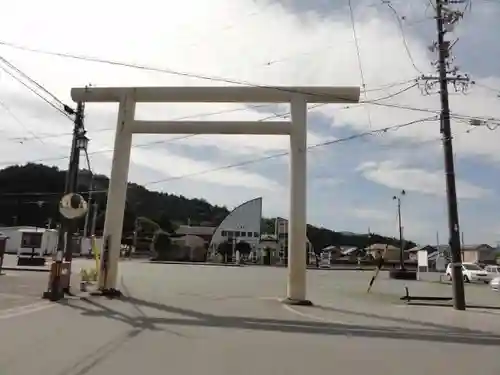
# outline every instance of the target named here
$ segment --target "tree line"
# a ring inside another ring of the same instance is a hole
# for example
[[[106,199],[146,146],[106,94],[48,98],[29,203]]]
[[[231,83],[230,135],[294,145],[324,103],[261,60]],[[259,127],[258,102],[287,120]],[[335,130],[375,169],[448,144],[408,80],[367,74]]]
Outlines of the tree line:
[[[25,165],[14,165],[0,170],[0,224],[4,226],[24,225],[55,228],[60,221],[58,205],[64,191],[66,172],[56,167],[29,163]],[[154,228],[160,227],[165,233],[173,233],[179,225],[189,222],[193,225],[217,226],[230,213],[226,207],[213,205],[201,198],[188,198],[167,193],[148,190],[143,186],[129,182],[122,235],[129,238],[135,229],[138,218],[142,218],[139,236],[150,236]],[[315,249],[321,249],[329,245],[342,246],[365,247],[374,242],[399,246],[399,241],[392,237],[385,237],[374,233],[366,234],[343,233],[308,225],[307,232],[309,240]],[[104,175],[93,175],[87,170],[80,171],[78,191],[87,199],[91,188],[97,192],[91,196],[98,207],[96,226],[96,231],[99,235],[103,231],[107,196],[106,192],[110,180]],[[263,218],[261,233],[274,233],[274,219]],[[78,221],[79,230],[83,230],[84,218]],[[407,247],[416,246],[413,242],[407,241]],[[148,220],[158,226],[148,225]]]

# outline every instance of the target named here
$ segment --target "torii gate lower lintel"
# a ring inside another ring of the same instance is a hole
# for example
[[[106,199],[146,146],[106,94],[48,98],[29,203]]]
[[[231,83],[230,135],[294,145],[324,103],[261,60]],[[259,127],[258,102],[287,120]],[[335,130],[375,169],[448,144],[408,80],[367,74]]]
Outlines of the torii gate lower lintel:
[[[99,275],[99,288],[103,294],[120,294],[116,287],[120,249],[133,133],[154,134],[238,134],[261,135],[288,135],[290,139],[290,192],[289,235],[287,297],[284,302],[294,304],[312,304],[306,298],[306,258],[303,250],[307,241],[306,230],[307,126],[307,103],[359,103],[360,87],[326,87],[322,86],[300,87],[271,86],[265,87],[254,87],[244,86],[190,87],[144,87],[74,88],[70,91],[74,102],[112,102],[119,103],[119,108],[105,218],[103,254],[107,252],[107,263],[106,256],[101,257],[101,271]],[[139,102],[175,103],[291,103],[291,121],[272,121],[268,122],[254,121],[145,121],[135,120],[135,106]]]

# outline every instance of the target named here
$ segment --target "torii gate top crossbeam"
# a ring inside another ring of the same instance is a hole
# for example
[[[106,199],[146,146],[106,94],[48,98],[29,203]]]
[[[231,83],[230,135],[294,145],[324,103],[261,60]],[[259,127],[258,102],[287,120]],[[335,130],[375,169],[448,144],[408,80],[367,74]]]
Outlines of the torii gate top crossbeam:
[[[108,87],[98,88],[94,87],[84,88],[72,88],[71,93],[72,99],[76,102],[119,102],[126,96],[131,96],[135,102],[147,102],[152,103],[156,102],[197,103],[288,103],[299,94],[309,103],[358,103],[360,95],[360,87],[303,86],[294,87],[288,86],[207,86],[195,87],[191,86],[171,87]]]

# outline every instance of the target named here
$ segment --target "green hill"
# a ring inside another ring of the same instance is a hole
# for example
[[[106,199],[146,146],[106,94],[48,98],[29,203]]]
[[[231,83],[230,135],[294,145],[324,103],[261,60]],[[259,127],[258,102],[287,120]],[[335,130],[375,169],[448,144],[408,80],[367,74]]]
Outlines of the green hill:
[[[39,164],[27,164],[23,166],[11,166],[0,170],[0,225],[23,225],[46,226],[49,221],[53,227],[60,221],[57,206],[64,190],[65,171]],[[218,225],[229,212],[228,208],[210,204],[207,200],[196,198],[191,199],[171,194],[152,191],[131,182],[128,189],[123,232],[125,236],[131,235],[136,217],[145,217],[156,222],[166,231],[173,231],[177,225],[187,223],[189,218],[191,225]],[[399,246],[397,239],[372,234],[370,240],[366,234],[343,233],[308,225],[308,236],[315,249],[320,249],[330,245],[363,247],[369,243],[386,243]],[[98,175],[93,177],[96,192],[93,196],[99,207],[97,225],[97,232],[102,231],[104,220],[104,212],[106,204],[106,192],[109,181],[106,176]],[[88,171],[81,171],[79,181],[79,191],[85,192],[89,190],[91,175]],[[263,219],[262,232],[274,233],[274,219]],[[79,229],[83,229],[83,220],[80,220]],[[415,243],[409,242],[406,247],[413,247]],[[87,193],[81,193],[86,197]]]

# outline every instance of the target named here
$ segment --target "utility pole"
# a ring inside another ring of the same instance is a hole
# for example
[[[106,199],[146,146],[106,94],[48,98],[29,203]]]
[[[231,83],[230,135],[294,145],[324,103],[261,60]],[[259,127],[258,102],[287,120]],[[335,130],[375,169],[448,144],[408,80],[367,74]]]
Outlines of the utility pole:
[[[92,206],[93,213],[92,214],[92,221],[91,226],[90,235],[92,238],[95,234],[96,223],[97,219],[98,209],[98,203],[96,202],[94,202]]]
[[[445,39],[445,35],[453,30],[454,26],[463,16],[463,12],[451,8],[450,4],[462,4],[466,1],[436,0],[436,12],[437,40],[430,49],[438,52],[438,59],[435,64],[438,72],[438,77],[421,76],[421,78],[425,83],[425,91],[438,83],[441,103],[440,128],[442,136],[446,182],[449,234],[449,244],[451,252],[452,266],[453,305],[456,310],[465,310],[466,306],[462,270],[462,264],[458,207],[457,198],[455,173],[450,114],[448,83],[453,83],[456,91],[463,91],[467,88],[470,81],[469,76],[458,73],[458,68],[451,66],[451,49],[456,41],[453,43]]]
[[[93,175],[91,175],[91,179],[89,189],[88,202],[89,209],[86,214],[85,216],[84,227],[82,235],[84,238],[88,237],[89,231],[90,210],[90,208],[92,203],[93,187]],[[89,171],[91,174],[90,170],[90,166]]]
[[[404,257],[404,253],[403,232],[402,220],[401,209],[401,198],[406,194],[405,190],[401,190],[400,195],[396,196],[393,196],[393,200],[397,200],[398,222],[399,233],[400,249],[400,269],[405,272]]]
[[[70,281],[73,247],[73,234],[76,228],[76,221],[62,217],[59,229],[59,235],[58,246],[56,254],[55,265],[51,270],[49,291],[43,295],[53,300],[57,300],[62,297],[61,293],[69,293],[69,280],[67,285],[61,285],[61,277],[63,266],[63,260],[67,262],[67,274]],[[76,111],[65,105],[64,110],[69,114],[75,116],[74,123],[72,144],[70,152],[70,158],[65,182],[64,195],[77,192],[78,185],[80,150],[86,150],[89,139],[85,136],[84,121],[83,123],[84,113],[84,103],[78,102]]]
[[[85,134],[83,119],[84,117],[84,104],[78,101],[75,115],[72,146],[67,175],[68,177],[66,183],[67,184],[65,194],[72,193],[76,193],[78,188],[79,163],[80,159],[80,152],[82,148],[79,141]],[[73,235],[76,229],[76,220],[63,220],[66,221],[66,232],[67,243],[65,248],[64,257],[66,262],[72,262],[73,246],[74,246]]]

